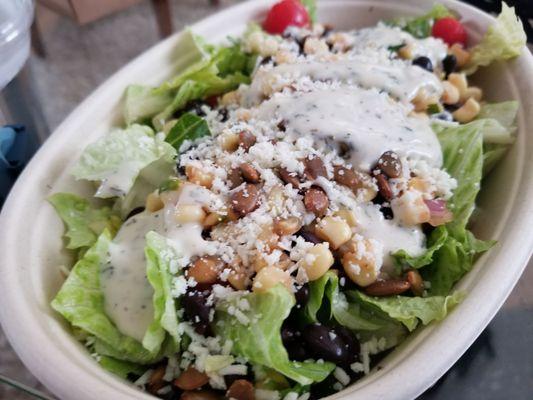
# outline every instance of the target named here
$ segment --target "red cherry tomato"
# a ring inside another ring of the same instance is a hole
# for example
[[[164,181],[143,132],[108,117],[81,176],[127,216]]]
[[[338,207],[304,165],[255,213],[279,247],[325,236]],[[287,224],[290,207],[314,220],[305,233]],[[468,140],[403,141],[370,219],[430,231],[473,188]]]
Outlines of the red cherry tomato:
[[[299,0],[282,0],[271,8],[264,22],[263,27],[268,33],[275,34],[282,34],[288,26],[293,26],[304,27],[309,25],[309,16],[307,10]]]
[[[457,19],[450,17],[444,17],[446,18],[439,19],[435,21],[432,30],[432,36],[441,39],[445,42],[450,46],[456,43],[459,43],[466,47],[467,33],[464,27]]]

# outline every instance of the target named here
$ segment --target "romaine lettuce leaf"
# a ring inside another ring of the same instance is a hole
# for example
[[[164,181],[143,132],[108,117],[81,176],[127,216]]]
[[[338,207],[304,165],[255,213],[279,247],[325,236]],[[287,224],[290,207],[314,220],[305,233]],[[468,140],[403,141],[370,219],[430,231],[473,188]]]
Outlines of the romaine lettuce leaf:
[[[182,74],[158,87],[155,91],[160,94],[170,91],[175,93],[172,102],[153,118],[153,123],[156,128],[161,128],[175,112],[183,108],[192,100],[204,99],[211,96],[221,94],[236,89],[241,83],[249,83],[249,77],[255,64],[255,58],[243,52],[239,44],[235,44],[230,47],[221,47],[213,51],[212,55],[189,68]]]
[[[132,125],[123,130],[118,129],[101,138],[86,148],[72,171],[73,175],[78,179],[83,179],[101,182],[95,196],[104,198],[115,197],[125,197],[133,186],[138,175],[146,168],[158,161],[166,167],[166,175],[162,177],[157,173],[159,183],[168,177],[168,174],[172,169],[176,152],[172,146],[164,141],[160,135],[155,135],[150,127],[139,125]],[[150,171],[146,171],[150,179],[154,179]]]
[[[448,230],[456,227],[460,229],[464,229],[473,210],[475,205],[475,199],[479,191],[482,176],[483,154],[483,137],[482,130],[484,126],[484,122],[480,121],[474,121],[468,124],[456,126],[452,126],[434,125],[433,127],[440,142],[443,154],[443,167],[451,176],[457,180],[457,186],[448,205],[454,216],[453,222],[447,224]]]
[[[499,103],[490,103],[482,105],[480,113],[476,119],[484,121],[483,134],[483,176],[484,178],[505,155],[510,146],[515,140],[514,134],[517,128],[516,123],[516,119],[519,107],[518,101],[507,101]]]
[[[301,0],[301,2],[305,7],[308,12],[309,16],[311,22],[315,24],[317,16],[317,11],[316,0]]]
[[[361,292],[355,291],[350,293],[363,303],[372,305],[388,315],[391,318],[403,324],[409,331],[413,331],[418,325],[419,321],[426,325],[435,320],[439,321],[443,319],[451,309],[461,301],[464,296],[460,292],[456,292],[449,296],[415,297],[400,296],[384,297],[373,297],[365,295]]]
[[[527,38],[521,21],[516,15],[513,7],[509,7],[506,3],[502,1],[502,10],[497,18],[495,23],[489,27],[481,42],[471,49],[471,57],[469,62],[466,67],[467,73],[473,73],[481,66],[486,66],[496,61],[504,61],[519,56],[526,46]]]
[[[427,241],[427,249],[421,256],[411,256],[404,250],[400,250],[393,254],[394,260],[401,266],[406,265],[416,269],[423,267],[432,263],[435,252],[439,250],[445,243],[448,237],[448,231],[445,226],[439,226],[432,231]]]
[[[412,35],[417,38],[425,38],[430,36],[432,27],[434,20],[446,17],[453,17],[453,15],[443,4],[435,4],[429,12],[419,17],[405,18],[399,18],[393,21],[392,24],[398,26]]]
[[[176,302],[172,295],[172,275],[170,269],[172,264],[179,257],[174,247],[168,244],[167,240],[162,236],[153,231],[146,234],[146,243],[145,254],[147,262],[147,278],[154,290],[153,300],[154,314],[154,319],[148,328],[143,339],[143,347],[153,352],[158,350],[161,346],[165,338],[167,331],[171,336],[179,348],[180,336],[177,313]]]
[[[178,119],[167,135],[166,140],[169,143],[178,151],[185,140],[194,140],[204,136],[210,136],[211,134],[209,127],[205,119],[191,113],[185,113]]]
[[[132,338],[121,333],[105,314],[104,305],[104,297],[100,287],[100,272],[102,265],[106,263],[108,256],[108,250],[111,243],[111,236],[108,231],[104,231],[96,242],[76,264],[70,273],[67,279],[51,304],[52,308],[58,312],[75,327],[80,328],[96,338],[95,349],[99,354],[113,357],[120,360],[141,364],[150,364],[162,358],[162,353],[151,352],[144,348],[141,343]]]
[[[124,113],[126,123],[130,124],[152,118],[152,122],[156,129],[161,130],[165,124],[175,112],[184,108],[190,101],[204,99],[211,96],[221,94],[236,88],[242,83],[248,83],[250,75],[255,65],[255,56],[244,53],[238,43],[220,47],[208,45],[199,37],[187,32],[180,43],[182,47],[190,48],[192,64],[183,70],[178,70],[176,76],[156,88],[150,88],[137,85],[130,86],[126,91]]]
[[[147,369],[147,367],[138,364],[120,360],[107,356],[99,356],[98,361],[101,366],[108,371],[126,380],[130,375],[141,376]]]
[[[385,339],[384,350],[394,347],[404,340],[407,334],[406,328],[399,322],[389,317],[386,313],[371,305],[361,301],[352,291],[340,292],[339,279],[335,271],[328,271],[325,275],[309,284],[310,294],[308,303],[304,310],[304,323],[319,322],[329,325],[337,323],[355,332],[362,343],[373,339]]]
[[[120,217],[114,215],[110,207],[94,208],[87,200],[73,194],[67,193],[57,193],[47,198],[65,224],[66,228],[65,237],[69,240],[65,248],[72,249],[76,249],[90,247],[96,242],[98,236],[107,228],[113,236],[118,229],[121,223]]]
[[[438,295],[443,296],[449,294],[452,289],[454,284],[458,281],[468,272],[472,269],[476,254],[487,251],[494,245],[495,241],[490,240],[486,241],[476,239],[472,233],[465,229],[455,229],[453,233],[449,235],[443,246],[435,253],[432,264],[420,270],[422,276],[425,281],[429,281],[431,285],[427,292],[431,295]]]
[[[250,363],[264,366],[276,370],[289,378],[303,385],[324,380],[334,369],[335,365],[330,363],[302,362],[290,361],[286,350],[283,345],[280,331],[282,323],[288,316],[295,302],[293,295],[283,286],[279,285],[263,293],[249,293],[232,300],[230,299],[217,307],[214,326],[217,334],[225,340],[231,340],[233,344],[233,353],[247,359]],[[235,309],[242,313],[241,318],[235,318]]]
[[[518,101],[504,101],[506,102],[494,103],[487,103],[482,105],[480,113],[476,119],[485,121],[484,127],[482,128],[483,140],[484,144],[510,144],[514,142],[514,134],[517,128],[516,123],[516,119],[519,107]]]
[[[169,105],[174,100],[174,92],[168,91],[156,90],[158,89],[135,84],[128,86],[125,92],[124,107],[123,113],[125,121],[127,125],[137,122],[144,122],[158,113]],[[204,43],[203,39],[194,34],[189,30],[185,30],[181,36],[179,41],[176,45],[178,53],[187,57],[185,61],[188,65],[195,65],[205,58],[209,57],[210,47]],[[185,70],[179,67],[175,72],[178,74]],[[179,57],[178,63],[184,63],[183,57]]]
[[[423,278],[431,283],[428,293],[432,295],[448,295],[455,283],[471,270],[476,254],[487,250],[496,242],[478,240],[466,228],[469,219],[475,207],[475,200],[480,188],[484,161],[483,152],[483,132],[487,119],[473,121],[468,124],[455,126],[434,124],[433,128],[436,132],[442,148],[444,161],[443,166],[446,171],[457,180],[458,185],[449,201],[449,206],[454,215],[454,220],[446,225],[435,230],[428,240],[429,246],[428,252],[419,257],[410,257],[404,252],[396,252],[396,258],[401,264],[416,268],[424,267],[421,271]]]

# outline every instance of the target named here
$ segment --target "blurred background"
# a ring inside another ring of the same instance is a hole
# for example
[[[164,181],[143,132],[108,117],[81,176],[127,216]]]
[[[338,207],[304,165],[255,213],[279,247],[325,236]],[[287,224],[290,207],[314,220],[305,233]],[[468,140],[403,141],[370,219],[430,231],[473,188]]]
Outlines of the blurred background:
[[[129,61],[168,35],[209,15],[239,2],[235,0],[38,0],[0,0],[0,116],[0,208],[7,191],[31,155],[47,137],[76,106],[106,79]],[[425,400],[502,399],[533,400],[533,268],[531,264],[503,308],[482,335],[450,371],[432,388],[419,398]],[[36,398],[53,398],[20,362],[0,330],[0,399],[22,400]],[[507,4],[516,6],[526,28],[530,42],[533,41],[533,0],[509,0]],[[500,0],[469,0],[472,4],[493,13],[500,12]]]

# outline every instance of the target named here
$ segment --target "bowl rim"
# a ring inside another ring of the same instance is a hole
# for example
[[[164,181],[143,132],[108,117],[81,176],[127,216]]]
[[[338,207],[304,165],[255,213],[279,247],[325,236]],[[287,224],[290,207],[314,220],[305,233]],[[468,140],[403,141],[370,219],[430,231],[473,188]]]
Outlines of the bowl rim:
[[[18,179],[7,200],[0,216],[0,226],[5,227],[0,232],[0,270],[3,274],[0,284],[0,290],[4,295],[4,306],[0,308],[0,321],[10,342],[24,363],[33,374],[61,398],[71,398],[76,392],[77,398],[92,399],[97,393],[101,399],[124,398],[153,399],[153,397],[136,389],[107,372],[91,360],[86,351],[74,355],[60,352],[62,343],[40,346],[33,343],[39,339],[49,339],[44,332],[36,330],[30,337],[25,326],[32,323],[32,316],[45,311],[32,308],[27,299],[21,299],[16,285],[24,285],[17,269],[16,254],[23,250],[14,241],[19,219],[24,216],[24,206],[18,199],[27,196],[30,187],[35,183],[38,167],[62,147],[62,141],[90,107],[98,107],[99,100],[116,85],[121,76],[141,66],[162,48],[168,46],[179,37],[179,32],[153,46],[120,69],[103,83],[72,112],[47,140],[33,158]],[[416,372],[419,364],[424,366],[423,351],[395,362],[394,368],[404,368],[398,373],[387,370],[387,378],[382,386],[373,384],[377,379],[381,379],[385,373],[380,370],[329,398],[346,398],[357,390],[357,395],[370,399],[386,398],[393,399],[414,398],[434,383],[467,349],[491,320],[505,300],[519,278],[533,250],[533,210],[527,209],[525,199],[533,197],[533,160],[525,157],[525,148],[521,148],[521,174],[515,177],[513,194],[520,202],[518,210],[513,215],[517,234],[525,234],[520,243],[509,243],[509,250],[513,250],[514,262],[513,274],[494,277],[485,277],[473,288],[479,296],[488,287],[499,287],[489,304],[476,304],[473,294],[438,326],[451,326],[455,323],[462,333],[453,338],[453,351],[440,351],[435,354],[437,360],[433,369],[425,372],[423,381],[407,380],[405,372]],[[253,0],[227,8],[190,26],[195,31],[207,30],[211,24],[219,23],[234,13],[258,13],[276,0]],[[473,7],[453,0],[440,0],[443,4],[474,16],[485,25],[492,17]],[[328,0],[319,2],[319,7],[355,3],[367,5],[395,5],[395,0]],[[438,325],[434,324],[415,334],[423,339],[431,334],[442,339],[446,344],[446,339],[435,331]],[[533,72],[533,56],[526,50],[521,57],[521,63],[525,64],[529,73]],[[483,315],[475,324],[465,324],[464,317],[476,311]],[[412,7],[425,4],[423,0],[406,0],[401,5]],[[81,382],[73,382],[64,378],[75,378],[77,372],[86,373],[86,378]],[[526,119],[523,102],[519,125],[525,133]],[[533,91],[533,83],[527,82],[528,87],[514,88],[516,93]],[[511,214],[509,209],[504,220],[509,220]],[[394,387],[402,389],[396,392],[389,391]],[[441,331],[457,331],[442,327]],[[54,363],[54,370],[50,369],[50,362]],[[483,262],[487,262],[487,256],[482,256]],[[532,116],[527,119],[533,124]]]

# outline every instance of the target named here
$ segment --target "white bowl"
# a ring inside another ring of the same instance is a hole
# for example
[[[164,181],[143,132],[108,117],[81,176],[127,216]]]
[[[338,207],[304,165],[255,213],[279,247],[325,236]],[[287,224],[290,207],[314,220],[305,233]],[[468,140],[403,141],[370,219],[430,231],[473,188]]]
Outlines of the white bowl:
[[[2,325],[12,345],[30,371],[61,399],[147,399],[151,397],[102,369],[70,333],[68,326],[48,305],[63,282],[59,265],[71,262],[62,245],[63,226],[45,198],[56,191],[72,191],[89,195],[91,191],[88,185],[74,181],[68,173],[69,168],[85,146],[107,132],[111,126],[121,123],[120,103],[124,89],[131,83],[155,84],[170,76],[177,59],[182,63],[188,62],[185,49],[179,47],[179,33],[157,45],[130,63],[103,84],[72,113],[48,140],[26,168],[13,189],[1,215],[0,252],[0,292],[3,298],[0,313]],[[488,324],[508,295],[523,271],[533,247],[533,208],[529,205],[533,195],[533,157],[533,136],[527,134],[527,128],[533,126],[533,85],[532,80],[533,58],[527,50],[518,60],[486,70],[480,78],[489,100],[518,99],[521,104],[518,139],[505,159],[484,185],[479,203],[483,212],[475,227],[476,233],[484,238],[496,238],[499,244],[478,260],[473,270],[458,285],[469,294],[466,298],[443,322],[420,329],[381,363],[381,368],[331,398],[347,398],[353,395],[363,399],[411,399],[423,392],[450,368]],[[354,1],[333,0],[320,2],[319,11],[321,21],[342,28],[370,26],[378,20],[424,12],[431,4],[423,0],[396,1],[392,0]],[[239,35],[247,21],[261,17],[271,2],[256,0],[233,7],[193,25],[192,29],[212,41],[221,40],[228,35]],[[464,18],[474,41],[493,22],[493,18],[471,7],[452,0],[441,0],[444,4],[457,11]]]

